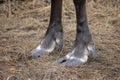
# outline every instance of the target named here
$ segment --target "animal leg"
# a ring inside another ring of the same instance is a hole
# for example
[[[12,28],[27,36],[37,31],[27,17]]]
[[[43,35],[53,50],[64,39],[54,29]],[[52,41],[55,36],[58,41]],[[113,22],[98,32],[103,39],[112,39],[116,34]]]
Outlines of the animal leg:
[[[67,66],[78,66],[85,63],[86,62],[87,62],[89,54],[92,53],[92,54],[95,58],[97,56],[95,48],[93,43],[92,36],[89,29],[87,19],[86,9],[86,5],[84,4],[86,4],[86,0],[73,0],[75,6],[76,12],[77,26],[76,33],[77,31],[76,36],[76,38],[75,43],[71,51],[72,52],[70,52],[65,56],[59,59],[58,58],[58,63],[61,63]]]
[[[40,43],[36,48],[31,51],[31,55],[34,56],[40,56],[44,54],[45,53],[49,53],[53,51],[55,47],[56,43],[61,51],[62,49],[63,44],[62,41],[63,34],[62,25],[61,17],[62,13],[62,0],[51,0],[51,9],[50,22],[46,33],[43,39],[42,39]]]

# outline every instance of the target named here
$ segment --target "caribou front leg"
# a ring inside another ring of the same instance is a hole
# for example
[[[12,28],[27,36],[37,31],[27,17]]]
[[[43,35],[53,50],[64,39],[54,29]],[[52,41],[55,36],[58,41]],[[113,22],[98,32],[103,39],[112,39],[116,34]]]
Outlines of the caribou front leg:
[[[88,57],[88,56],[91,52],[95,58],[95,56],[97,56],[94,46],[92,39],[91,33],[90,33],[87,21],[86,7],[85,3],[86,5],[86,0],[73,0],[75,6],[76,12],[77,23],[77,27],[76,32],[77,32],[76,34],[76,38],[75,43],[72,50],[65,56],[59,59],[58,58],[58,62],[63,64],[67,66],[78,66],[85,63],[86,61],[87,63]]]
[[[60,50],[62,49],[62,44],[63,46],[62,41],[63,34],[62,25],[61,17],[62,11],[62,0],[51,0],[51,13],[49,26],[46,33],[44,38],[43,38],[41,42],[36,48],[31,51],[31,55],[34,56],[40,56],[45,53],[49,53],[53,51],[55,47],[56,43],[58,45]]]

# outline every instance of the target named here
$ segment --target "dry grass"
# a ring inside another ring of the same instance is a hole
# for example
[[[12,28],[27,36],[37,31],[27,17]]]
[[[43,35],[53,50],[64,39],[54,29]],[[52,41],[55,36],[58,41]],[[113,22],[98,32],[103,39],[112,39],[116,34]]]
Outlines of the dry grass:
[[[60,65],[55,62],[57,58],[58,58],[63,55],[67,54],[67,53],[71,48],[74,42],[75,36],[75,31],[76,27],[75,20],[75,13],[74,9],[73,4],[70,0],[64,0],[63,11],[63,15],[64,37],[64,49],[62,53],[60,55],[56,48],[56,50],[50,54],[46,54],[41,58],[33,59],[29,59],[28,56],[32,48],[36,46],[40,41],[44,35],[48,25],[50,12],[50,4],[45,2],[47,1],[45,0],[28,0],[22,1],[18,0],[12,1],[8,0],[10,1],[0,4],[0,80],[6,80],[9,76],[13,75],[15,76],[20,80],[119,80],[120,78],[120,45],[120,1],[118,0],[105,0],[95,0],[96,2],[91,1],[93,0],[88,0],[87,6],[88,12],[89,25],[94,39],[97,51],[99,53],[99,57],[95,60],[91,58],[89,60],[86,64],[82,65],[79,67],[67,67]],[[15,77],[13,77],[14,79],[12,80],[15,80]]]

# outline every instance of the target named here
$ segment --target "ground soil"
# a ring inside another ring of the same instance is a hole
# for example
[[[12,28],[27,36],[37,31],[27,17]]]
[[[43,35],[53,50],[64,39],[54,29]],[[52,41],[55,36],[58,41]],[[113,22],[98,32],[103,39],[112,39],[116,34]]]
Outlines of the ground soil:
[[[24,0],[22,1],[18,0],[16,1],[12,0],[10,3],[6,2],[1,3],[0,6],[0,80],[8,80],[8,78],[11,77],[9,80],[120,80],[120,5],[119,1],[117,4],[119,5],[114,5],[110,2],[104,3],[104,0],[96,2],[96,3],[90,0],[88,1],[87,5],[88,19],[89,25],[95,44],[97,52],[100,56],[98,58],[94,59],[90,57],[87,63],[78,67],[67,67],[56,63],[56,61],[59,57],[64,55],[68,53],[74,43],[75,38],[76,22],[75,12],[72,0],[64,0],[63,7],[63,19],[62,17],[64,32],[64,46],[63,51],[62,53],[58,52],[57,48],[56,47],[55,51],[49,54],[44,55],[43,57],[31,59],[28,56],[30,55],[30,51],[39,44],[40,41],[44,35],[49,23],[50,9],[50,4],[45,0],[37,0],[34,2],[31,0]]]

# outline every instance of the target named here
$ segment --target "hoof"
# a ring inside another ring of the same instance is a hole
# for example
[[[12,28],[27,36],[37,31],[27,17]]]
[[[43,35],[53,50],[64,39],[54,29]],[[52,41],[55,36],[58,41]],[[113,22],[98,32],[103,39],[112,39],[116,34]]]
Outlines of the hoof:
[[[63,57],[58,59],[57,62],[60,63],[66,62],[67,60],[66,56]]]
[[[72,51],[65,56],[59,59],[58,60],[57,62],[62,64],[66,66],[78,66],[83,64],[87,62],[89,54],[92,53],[93,57],[96,57],[97,55],[94,47],[90,46],[86,47],[84,47],[80,45],[80,46],[75,47]]]
[[[36,48],[31,51],[31,56],[36,57],[41,56],[46,53],[49,53],[53,51],[55,47],[55,41],[51,41],[48,45],[48,42],[47,45],[45,40],[44,40],[40,43],[42,44],[39,44]]]
[[[58,24],[54,23],[55,24],[51,24],[48,29],[45,35],[45,36],[41,42],[36,48],[31,51],[31,56],[36,56],[34,57],[40,56],[46,53],[49,53],[53,51],[56,45],[58,45],[59,50],[62,50],[63,45],[62,40],[63,37],[62,28],[61,29],[62,26]]]
[[[45,52],[45,51],[41,49],[42,50],[34,49],[31,51],[31,56],[33,57],[37,57],[42,56]]]
[[[87,63],[88,57],[86,54],[84,57],[80,58],[73,56],[71,56],[68,60],[65,55],[64,57],[63,57],[57,60],[59,61],[56,62],[63,64],[61,65],[70,66],[79,66],[85,63],[86,61]]]
[[[84,64],[84,62],[78,59],[71,59],[63,63],[62,64],[66,66],[79,66],[83,64]]]

